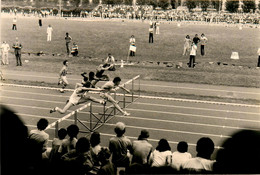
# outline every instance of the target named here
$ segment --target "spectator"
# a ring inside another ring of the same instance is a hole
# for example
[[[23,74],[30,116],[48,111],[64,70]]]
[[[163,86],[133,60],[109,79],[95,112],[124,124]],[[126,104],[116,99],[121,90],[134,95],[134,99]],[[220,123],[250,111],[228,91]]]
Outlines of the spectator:
[[[149,157],[151,153],[153,148],[151,144],[149,143],[147,139],[149,138],[149,132],[146,130],[141,130],[141,132],[138,138],[138,140],[134,141],[133,142],[133,153],[132,163],[136,162],[136,160],[140,158],[141,160],[141,164],[146,165],[147,165],[149,158]]]
[[[18,37],[16,37],[16,41],[13,45],[14,51],[16,58],[17,66],[22,66],[21,55],[21,51],[22,47],[23,47],[21,43],[19,42]]]
[[[91,156],[93,160],[94,164],[94,165],[99,166],[99,162],[98,155],[101,150],[100,141],[100,133],[98,132],[94,132],[91,134],[90,141],[91,146],[90,150]]]
[[[74,41],[73,46],[71,52],[72,55],[74,56],[78,56],[78,46]]]
[[[184,40],[185,44],[184,42],[184,50],[183,55],[186,55],[186,53],[190,52],[191,44],[191,40],[189,35],[187,35]]]
[[[154,31],[153,27],[149,27],[149,43],[153,43],[153,29]]]
[[[67,55],[71,54],[70,53],[70,43],[72,39],[71,35],[70,37],[68,32],[67,31],[65,38],[66,46],[67,51]]]
[[[130,38],[129,43],[130,41],[130,56],[135,56],[135,48],[136,50],[135,42],[135,38],[133,34]]]
[[[160,34],[160,29],[159,31],[160,23],[161,22],[157,21],[155,23],[155,31],[156,33],[154,34]]]
[[[14,17],[13,19],[13,23],[12,30],[17,30],[17,24],[16,26],[17,22],[17,17]]]
[[[200,41],[199,36],[198,38],[198,34],[195,34],[195,37],[193,39],[194,44],[197,45]]]
[[[215,161],[214,160],[210,160],[211,154],[213,153],[214,149],[214,144],[212,140],[210,138],[206,137],[203,137],[199,139],[196,146],[197,156],[198,157],[192,158],[190,159],[185,162],[183,166],[184,172],[209,172],[213,171],[213,165]]]
[[[108,53],[108,57],[106,58],[105,63],[106,64],[109,66],[109,69],[107,70],[111,71],[115,71],[115,58],[110,54],[112,53]]]
[[[51,41],[52,37],[53,27],[52,29],[51,25],[48,25],[47,30],[47,41]]]
[[[39,27],[42,27],[42,16],[40,12],[39,17],[39,21],[38,19]]]
[[[5,41],[4,40],[2,45],[1,45],[2,59],[2,64],[4,65],[8,65],[9,64],[8,53],[10,49],[10,48],[9,44]]]
[[[188,150],[188,146],[187,142],[183,141],[182,141],[178,143],[177,147],[177,151],[173,152],[172,157],[171,166],[177,170],[178,171],[179,171],[181,166],[183,166],[184,163],[191,158],[192,158],[191,154],[187,152]]]
[[[203,32],[201,35],[201,40],[200,38],[201,44],[201,55],[204,56],[205,54],[205,46],[208,40]]]
[[[61,146],[60,146],[58,151],[61,155],[65,155],[63,154],[67,153],[73,149],[75,149],[77,141],[77,136],[79,132],[79,129],[77,125],[71,124],[73,125],[68,126],[67,129],[67,133],[69,137],[69,139],[64,139],[62,142]]]
[[[172,154],[170,145],[166,139],[160,139],[159,143],[158,141],[158,146],[156,148],[151,154],[149,161],[149,163],[151,166],[152,167],[161,167],[168,166],[170,162],[170,158]]]
[[[98,172],[96,173],[99,175],[116,175],[116,168],[110,160],[111,154],[108,148],[101,148],[101,149],[98,155],[98,159],[100,160],[101,164],[101,166]]]
[[[259,47],[257,52],[258,54],[258,60],[257,67],[260,67],[260,49]]]
[[[61,158],[64,163],[65,171],[61,174],[74,175],[82,175],[86,174],[90,171],[92,170],[93,166],[92,157],[91,159],[90,150],[90,143],[88,139],[84,137],[81,137],[77,142],[75,147],[76,148],[69,151],[69,152],[62,156],[62,158]]]
[[[254,130],[250,130],[241,130],[236,132],[222,144],[223,149],[218,150],[216,157],[216,161],[214,164],[214,173],[221,174],[259,174],[260,172],[260,168],[259,164],[260,160],[260,141],[259,143],[260,137],[260,133],[258,129]]]
[[[190,67],[194,68],[195,66],[195,60],[197,49],[197,45],[193,42],[192,41],[190,55],[190,59],[188,65]]]
[[[124,134],[126,131],[126,127],[124,123],[120,122],[117,122],[114,131],[116,134],[116,136],[109,139],[109,148],[112,154],[112,163],[117,167],[128,167],[130,162],[130,153],[128,152],[132,152],[132,145],[131,140],[127,138]]]

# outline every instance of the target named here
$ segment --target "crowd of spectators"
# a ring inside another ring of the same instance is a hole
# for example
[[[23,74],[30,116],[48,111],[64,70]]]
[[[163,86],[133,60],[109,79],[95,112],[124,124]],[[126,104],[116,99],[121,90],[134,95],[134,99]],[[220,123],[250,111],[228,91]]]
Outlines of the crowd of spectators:
[[[116,123],[114,130],[115,136],[111,137],[108,145],[102,146],[100,133],[96,132],[92,133],[90,138],[84,137],[78,138],[79,128],[73,124],[65,128],[58,129],[58,138],[53,138],[51,152],[46,154],[46,143],[50,136],[44,131],[48,124],[47,120],[43,118],[38,121],[36,129],[29,132],[27,128],[16,114],[5,106],[1,106],[1,169],[3,174],[32,174],[36,175],[47,174],[72,174],[76,175],[111,174],[159,174],[200,173],[260,173],[260,167],[258,166],[260,159],[260,141],[260,132],[255,130],[244,130],[238,131],[229,138],[223,143],[222,148],[217,151],[216,160],[212,160],[211,157],[215,147],[213,141],[208,137],[201,137],[197,142],[196,147],[197,155],[193,158],[188,151],[188,144],[184,141],[179,142],[177,146],[177,150],[173,150],[165,138],[160,139],[155,149],[149,142],[149,131],[143,129],[140,134],[137,140],[132,141],[126,135],[127,126],[121,122]]]

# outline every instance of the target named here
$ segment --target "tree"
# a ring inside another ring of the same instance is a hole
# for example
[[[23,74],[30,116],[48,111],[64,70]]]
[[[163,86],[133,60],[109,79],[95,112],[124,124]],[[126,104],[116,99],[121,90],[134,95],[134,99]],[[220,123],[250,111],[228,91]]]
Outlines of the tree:
[[[152,5],[154,8],[158,6],[157,1],[158,0],[147,0],[147,5]]]
[[[217,9],[218,11],[221,5],[220,1],[219,0],[215,1],[216,0],[212,1],[211,1],[213,8]]]
[[[201,7],[203,11],[207,11],[208,5],[209,7],[209,1],[206,1],[204,0],[200,2]]]
[[[127,5],[132,5],[132,0],[124,0],[124,4]]]
[[[136,3],[139,5],[145,5],[147,1],[145,0],[136,0]]]
[[[176,1],[175,0],[171,0],[171,3],[170,3],[172,7],[172,9],[176,9]]]
[[[251,11],[252,9],[254,13],[254,10],[255,12],[256,6],[255,1],[251,1],[245,0],[243,2],[242,9],[243,7],[243,12],[247,13]]]
[[[196,7],[196,2],[192,0],[187,0],[186,3],[186,5],[189,10],[189,11],[194,8]]]
[[[167,0],[159,0],[158,2],[158,6],[165,10],[169,5],[169,1]]]
[[[232,13],[237,12],[237,10],[239,6],[239,1],[235,0],[236,1],[231,0],[227,0],[225,6],[226,4],[226,10]]]

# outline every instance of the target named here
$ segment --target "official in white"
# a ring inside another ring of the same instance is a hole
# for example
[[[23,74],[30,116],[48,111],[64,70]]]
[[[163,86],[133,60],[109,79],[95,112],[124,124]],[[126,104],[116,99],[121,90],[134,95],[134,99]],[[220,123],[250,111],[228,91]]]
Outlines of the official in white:
[[[2,65],[8,65],[9,64],[8,53],[10,49],[9,43],[8,45],[6,41],[5,40],[1,46],[2,58]]]
[[[51,41],[53,29],[50,24],[47,28],[47,41]]]

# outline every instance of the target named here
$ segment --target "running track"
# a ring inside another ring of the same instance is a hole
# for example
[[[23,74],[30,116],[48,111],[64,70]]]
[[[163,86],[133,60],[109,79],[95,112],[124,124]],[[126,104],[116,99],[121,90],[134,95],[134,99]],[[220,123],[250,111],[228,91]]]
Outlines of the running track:
[[[223,140],[229,137],[235,131],[246,128],[260,128],[260,110],[259,106],[242,105],[220,104],[204,103],[181,100],[165,100],[146,98],[140,98],[126,109],[131,113],[131,116],[125,116],[117,115],[106,124],[97,130],[103,135],[101,142],[103,146],[108,146],[109,138],[114,135],[113,129],[116,122],[121,121],[126,123],[127,127],[126,135],[133,140],[137,138],[141,130],[145,128],[150,131],[150,136],[149,140],[155,147],[160,138],[166,138],[170,143],[173,152],[176,150],[176,146],[178,142],[184,140],[188,142],[189,146],[189,151],[194,157],[196,154],[195,147],[197,140],[201,137],[209,137],[215,142],[216,150],[220,147]],[[5,104],[17,112],[17,113],[23,120],[30,130],[35,128],[37,121],[44,116],[51,123],[64,116],[56,113],[50,115],[49,108],[56,106],[63,107],[71,92],[61,94],[54,90],[50,90],[4,86],[3,86],[1,88],[1,103]],[[87,111],[80,113],[79,118],[87,123],[89,117]],[[74,122],[71,118],[62,122],[61,127],[66,127]],[[102,106],[98,104],[94,104],[93,112],[97,113],[102,111]],[[54,129],[46,130],[50,135],[51,141],[54,136]],[[78,109],[75,106],[73,110]]]

